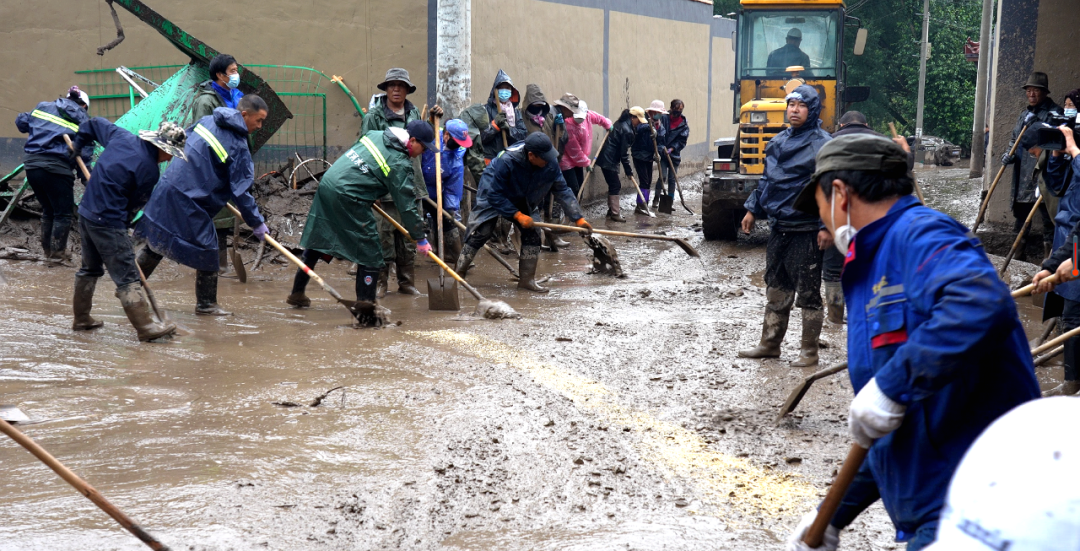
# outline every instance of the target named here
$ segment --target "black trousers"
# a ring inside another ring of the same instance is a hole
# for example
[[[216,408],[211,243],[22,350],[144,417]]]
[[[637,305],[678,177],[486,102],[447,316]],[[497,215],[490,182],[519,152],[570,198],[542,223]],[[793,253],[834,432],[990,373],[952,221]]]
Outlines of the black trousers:
[[[571,169],[562,171],[563,177],[571,191],[577,196],[584,182],[585,176],[585,167],[572,167]]]
[[[617,170],[602,168],[601,170],[608,187],[608,196],[619,195],[621,192],[622,183],[620,177],[620,176]]]
[[[1064,345],[1064,381],[1080,381],[1080,366],[1077,365],[1080,360],[1080,338],[1073,338],[1066,341]],[[1064,333],[1080,326],[1080,302],[1064,299],[1064,308],[1060,318],[1061,328]]]
[[[355,292],[358,301],[376,302],[376,290],[380,269],[358,265],[355,284]],[[330,262],[332,258],[319,251],[305,248],[301,255],[301,260],[309,269],[314,270],[320,259]],[[311,278],[301,269],[297,269],[292,289],[293,294],[304,293]]]
[[[118,288],[141,280],[136,266],[133,247],[126,228],[117,228],[95,224],[84,218],[80,218],[79,229],[82,242],[82,266],[75,276],[99,278],[104,275],[106,269]]]
[[[845,255],[840,253],[833,245],[823,252],[823,257],[822,280],[828,282],[839,282],[841,279],[841,274],[845,258]]]
[[[38,168],[26,169],[27,180],[42,208],[40,240],[44,251],[66,249],[67,235],[71,227],[74,210],[74,197],[73,190],[75,178],[73,174],[60,174]]]
[[[480,224],[471,230],[466,237],[466,244],[475,250],[479,250],[490,240],[494,233],[498,222],[501,218],[497,217],[486,221]],[[539,230],[535,228],[530,229],[526,229],[519,225],[516,221],[511,221],[521,236],[521,242],[522,248],[531,246],[540,247],[541,243],[541,235]]]
[[[768,287],[796,293],[796,307],[815,310],[824,308],[820,291],[822,278],[823,252],[817,246],[817,231],[780,231],[774,228],[771,232],[767,244],[765,281]]]
[[[634,171],[636,172],[638,185],[640,186],[644,196],[648,200],[650,188],[650,182],[652,182],[653,168],[653,163],[651,160],[647,161],[636,159],[633,159]],[[639,196],[638,200],[640,203],[641,199]]]

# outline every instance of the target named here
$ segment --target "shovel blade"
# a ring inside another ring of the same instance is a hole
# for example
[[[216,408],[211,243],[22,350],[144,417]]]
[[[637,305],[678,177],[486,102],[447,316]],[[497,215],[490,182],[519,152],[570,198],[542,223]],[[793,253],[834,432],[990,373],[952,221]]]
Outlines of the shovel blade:
[[[20,409],[12,405],[0,405],[0,418],[12,424],[21,423],[30,421],[30,418],[23,413]]]
[[[698,251],[684,239],[678,238],[673,241],[691,257],[700,258],[700,255]]]
[[[665,194],[660,194],[659,201],[658,212],[666,214],[674,214],[673,202],[673,198]]]
[[[450,277],[427,279],[429,311],[460,311],[460,300],[458,289],[457,281]]]
[[[240,283],[247,283],[247,274],[243,259],[239,252],[233,247],[232,254],[232,260],[235,272]]]

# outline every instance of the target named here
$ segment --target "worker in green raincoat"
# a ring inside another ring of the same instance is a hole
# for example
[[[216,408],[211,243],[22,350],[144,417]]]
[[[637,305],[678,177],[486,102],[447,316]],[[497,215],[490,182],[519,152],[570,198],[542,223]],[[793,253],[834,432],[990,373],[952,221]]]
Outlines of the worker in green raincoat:
[[[359,142],[338,159],[324,175],[312,204],[301,241],[303,263],[313,269],[320,258],[329,261],[338,258],[357,264],[356,293],[358,302],[376,303],[376,290],[379,274],[384,265],[384,257],[372,204],[389,193],[398,206],[404,227],[408,228],[421,255],[431,251],[410,183],[413,179],[413,165],[411,159],[422,154],[425,148],[438,153],[433,130],[427,122],[418,120],[409,122],[404,129],[394,127],[365,134]],[[308,307],[312,303],[304,293],[310,277],[302,269],[297,271],[292,290],[285,302],[295,307]]]

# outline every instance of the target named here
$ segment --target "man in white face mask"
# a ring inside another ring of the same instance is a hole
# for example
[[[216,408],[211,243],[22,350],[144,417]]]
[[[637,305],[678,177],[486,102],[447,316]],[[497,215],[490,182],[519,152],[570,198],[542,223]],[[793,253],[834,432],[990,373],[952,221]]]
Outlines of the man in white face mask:
[[[812,179],[795,202],[797,210],[819,215],[846,259],[841,278],[848,309],[848,363],[851,382],[856,394],[848,413],[852,438],[870,452],[830,524],[824,549],[837,549],[840,531],[879,498],[895,524],[897,541],[907,542],[908,551],[919,550],[933,541],[950,478],[970,444],[993,421],[1017,405],[1040,396],[1029,348],[1008,287],[1000,280],[976,237],[952,218],[922,205],[912,194],[914,177],[908,172],[907,155],[899,145],[884,137],[858,134],[836,138],[821,147]],[[789,540],[788,549],[807,550],[801,540],[815,512],[808,513]]]

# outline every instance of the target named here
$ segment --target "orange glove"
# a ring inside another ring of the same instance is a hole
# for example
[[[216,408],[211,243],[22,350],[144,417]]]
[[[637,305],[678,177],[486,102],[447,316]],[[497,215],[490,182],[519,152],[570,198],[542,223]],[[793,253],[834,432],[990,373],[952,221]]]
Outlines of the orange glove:
[[[514,214],[514,219],[522,228],[529,229],[533,228],[534,220],[529,216],[519,211]]]
[[[579,218],[575,223],[576,226],[580,228],[586,229],[588,233],[591,233],[593,229],[591,225],[583,218]]]

